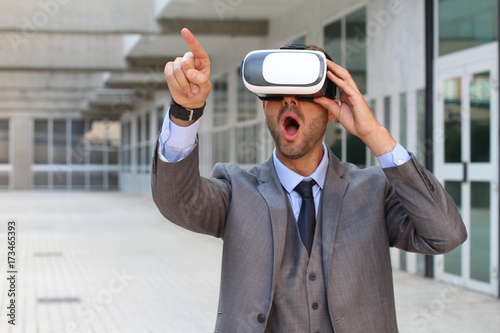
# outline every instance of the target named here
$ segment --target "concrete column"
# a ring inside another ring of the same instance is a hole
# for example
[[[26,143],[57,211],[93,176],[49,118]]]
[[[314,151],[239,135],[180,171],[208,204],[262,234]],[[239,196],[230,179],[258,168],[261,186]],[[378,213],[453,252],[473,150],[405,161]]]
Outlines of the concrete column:
[[[30,189],[33,187],[32,180],[33,179],[31,167],[33,162],[33,141],[34,133],[33,122],[30,117],[22,115],[16,115],[11,118],[10,127],[11,125],[11,136],[10,140],[11,144],[11,158],[13,171],[12,172],[12,189]]]

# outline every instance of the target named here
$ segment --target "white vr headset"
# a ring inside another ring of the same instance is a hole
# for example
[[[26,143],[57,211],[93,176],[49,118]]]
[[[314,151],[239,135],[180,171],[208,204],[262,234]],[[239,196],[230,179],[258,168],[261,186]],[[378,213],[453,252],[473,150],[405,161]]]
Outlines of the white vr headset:
[[[335,96],[336,86],[327,77],[327,60],[325,55],[322,51],[306,50],[306,45],[299,45],[293,44],[284,48],[276,50],[259,50],[248,53],[243,62],[241,68],[241,75],[245,86],[262,100],[282,100],[284,95],[293,95],[302,100],[307,100],[311,101],[314,98],[324,96],[333,99]]]

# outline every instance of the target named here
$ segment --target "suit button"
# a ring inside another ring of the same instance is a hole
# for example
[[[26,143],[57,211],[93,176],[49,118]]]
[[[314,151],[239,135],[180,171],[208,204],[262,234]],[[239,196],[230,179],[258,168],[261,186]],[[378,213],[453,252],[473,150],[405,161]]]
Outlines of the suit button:
[[[265,316],[262,314],[258,314],[257,319],[259,323],[264,323],[265,321]]]
[[[313,303],[312,305],[312,309],[315,310],[317,310],[319,308],[319,304],[317,303]]]
[[[309,280],[311,281],[315,281],[316,279],[316,275],[312,273],[309,275]]]

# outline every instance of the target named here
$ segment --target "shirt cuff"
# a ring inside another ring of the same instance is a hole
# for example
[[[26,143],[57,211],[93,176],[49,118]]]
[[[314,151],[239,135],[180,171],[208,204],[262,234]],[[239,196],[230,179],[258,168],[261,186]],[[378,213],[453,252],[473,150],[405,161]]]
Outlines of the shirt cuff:
[[[164,119],[161,132],[159,136],[159,155],[160,159],[169,162],[177,162],[179,161],[190,153],[196,144],[197,140],[197,135],[200,124],[199,118],[192,125],[185,127],[178,126],[170,120],[170,111],[169,109]]]
[[[410,160],[411,157],[407,150],[398,143],[393,150],[393,151],[383,155],[377,157],[377,159],[382,168],[388,168],[402,165],[403,164]]]

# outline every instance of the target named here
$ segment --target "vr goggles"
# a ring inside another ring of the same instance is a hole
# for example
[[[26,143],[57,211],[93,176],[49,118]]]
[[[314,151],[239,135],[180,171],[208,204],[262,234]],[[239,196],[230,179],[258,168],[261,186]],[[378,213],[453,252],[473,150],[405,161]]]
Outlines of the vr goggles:
[[[285,95],[293,95],[300,100],[311,101],[315,98],[324,96],[333,99],[336,93],[336,87],[334,83],[327,78],[327,60],[324,53],[320,51],[306,50],[307,45],[299,45],[294,44],[277,50],[259,50],[248,53],[243,62],[241,68],[241,75],[244,83],[247,88],[258,96],[259,99],[269,101],[281,101]]]

